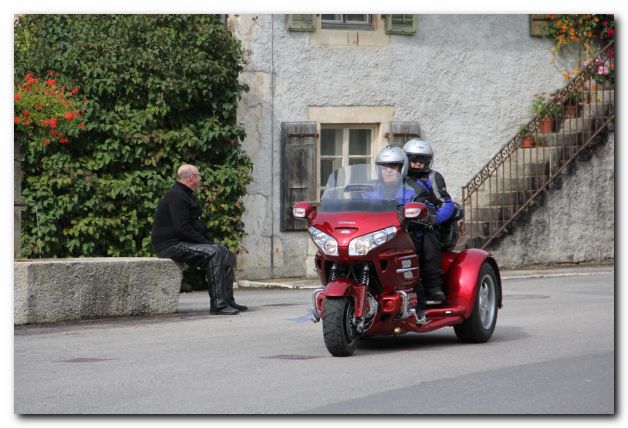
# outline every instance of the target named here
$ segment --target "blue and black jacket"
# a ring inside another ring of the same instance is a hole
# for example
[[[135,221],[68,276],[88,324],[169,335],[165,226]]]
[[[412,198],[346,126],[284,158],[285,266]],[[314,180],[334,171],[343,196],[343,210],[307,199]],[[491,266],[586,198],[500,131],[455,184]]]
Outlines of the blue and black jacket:
[[[430,211],[436,215],[436,219],[434,225],[437,226],[451,219],[454,213],[454,203],[447,191],[445,181],[441,174],[433,169],[418,176],[408,177],[408,184],[413,187],[417,195],[414,199],[414,201],[425,203]]]

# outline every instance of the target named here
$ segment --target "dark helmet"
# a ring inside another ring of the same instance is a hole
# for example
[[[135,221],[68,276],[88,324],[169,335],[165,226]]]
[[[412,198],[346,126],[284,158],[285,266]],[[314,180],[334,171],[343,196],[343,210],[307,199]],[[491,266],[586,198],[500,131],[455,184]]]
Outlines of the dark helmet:
[[[402,149],[396,146],[389,145],[380,151],[377,155],[375,160],[375,164],[378,165],[387,166],[392,164],[401,166],[400,171],[399,171],[402,178],[406,178],[408,171],[408,159],[406,155]]]
[[[430,144],[425,141],[416,138],[410,140],[404,145],[403,150],[406,154],[410,162],[413,160],[419,160],[424,164],[424,168],[412,168],[410,164],[410,172],[416,174],[430,171],[433,158],[433,150]]]

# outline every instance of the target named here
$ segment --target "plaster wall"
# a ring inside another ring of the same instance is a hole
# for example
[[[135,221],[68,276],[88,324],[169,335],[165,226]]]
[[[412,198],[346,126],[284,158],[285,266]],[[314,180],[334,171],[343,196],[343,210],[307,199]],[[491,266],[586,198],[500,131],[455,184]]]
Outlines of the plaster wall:
[[[417,32],[413,35],[386,35],[364,46],[354,43],[341,44],[319,33],[286,31],[284,15],[242,15],[229,17],[228,24],[236,37],[242,41],[248,61],[242,78],[252,89],[244,96],[239,109],[239,120],[246,126],[247,136],[244,146],[254,161],[253,181],[244,200],[247,210],[243,219],[248,235],[242,243],[249,253],[238,256],[238,277],[252,279],[312,275],[313,245],[304,232],[279,232],[280,200],[280,123],[309,120],[309,113],[318,108],[385,106],[392,110],[393,120],[420,122],[423,138],[431,143],[435,151],[434,168],[440,171],[446,179],[449,192],[456,201],[461,201],[461,188],[516,132],[519,125],[531,119],[534,94],[553,91],[565,85],[562,75],[551,52],[551,40],[530,37],[528,15],[417,15]],[[378,144],[388,144],[384,138]]]

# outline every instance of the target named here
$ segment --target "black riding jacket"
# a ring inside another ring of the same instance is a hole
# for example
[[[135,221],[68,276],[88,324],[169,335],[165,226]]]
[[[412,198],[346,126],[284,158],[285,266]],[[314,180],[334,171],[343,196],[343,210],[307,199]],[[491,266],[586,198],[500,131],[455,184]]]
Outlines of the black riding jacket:
[[[445,181],[441,174],[434,170],[430,170],[417,175],[408,176],[408,183],[415,191],[417,195],[414,200],[425,203],[435,212],[436,216],[435,225],[439,225],[451,219],[454,212],[454,204],[450,196],[447,191]]]
[[[153,250],[157,252],[181,242],[202,243],[212,243],[208,237],[204,227],[200,221],[201,210],[197,203],[192,190],[183,184],[176,182],[174,186],[168,190],[158,205],[156,209],[152,228],[151,239]]]

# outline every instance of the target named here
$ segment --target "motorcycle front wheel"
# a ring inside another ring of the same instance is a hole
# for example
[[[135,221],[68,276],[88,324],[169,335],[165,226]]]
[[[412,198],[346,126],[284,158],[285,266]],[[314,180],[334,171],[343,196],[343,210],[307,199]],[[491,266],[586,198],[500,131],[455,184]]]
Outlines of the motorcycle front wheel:
[[[497,276],[493,268],[490,264],[485,262],[481,268],[478,281],[476,297],[473,311],[470,317],[461,324],[453,326],[456,335],[460,341],[468,343],[482,343],[488,341],[492,335],[496,324],[498,308],[497,285]]]
[[[325,300],[323,318],[323,327],[324,341],[327,349],[333,356],[342,357],[352,355],[357,347],[358,337],[354,327],[354,307],[353,300],[348,297],[330,297]]]

